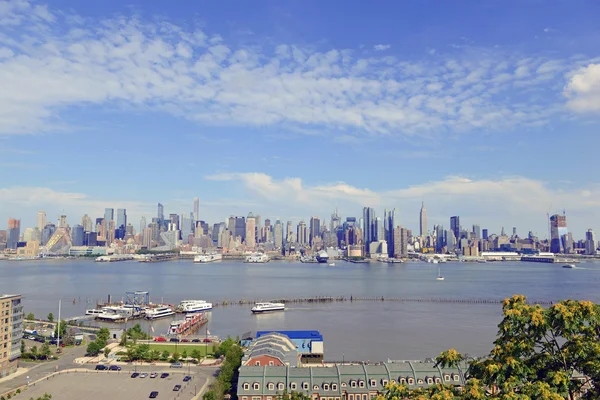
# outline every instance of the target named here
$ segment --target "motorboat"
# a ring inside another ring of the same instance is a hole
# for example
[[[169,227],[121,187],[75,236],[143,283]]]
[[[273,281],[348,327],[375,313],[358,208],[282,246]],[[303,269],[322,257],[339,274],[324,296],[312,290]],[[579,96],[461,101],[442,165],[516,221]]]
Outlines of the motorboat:
[[[162,306],[158,307],[149,309],[146,310],[146,318],[149,319],[156,319],[165,317],[170,316],[175,314],[175,311],[169,306]]]
[[[178,310],[184,313],[194,313],[208,311],[213,308],[213,304],[205,301],[206,300],[184,300],[177,306]]]
[[[279,311],[284,311],[285,309],[285,304],[283,303],[274,303],[267,302],[263,303],[256,303],[254,307],[250,310],[254,313],[261,313]]]
[[[208,254],[198,255],[194,257],[194,263],[207,263],[211,262],[220,261],[222,260],[222,254],[214,253],[216,254]]]
[[[316,260],[320,263],[327,263],[329,259],[329,256],[327,252],[323,250],[322,250],[318,252],[316,256]]]
[[[436,280],[441,281],[445,280],[445,279],[441,274],[441,269],[438,269],[438,275],[436,279]]]
[[[331,266],[335,266],[335,262],[331,262],[327,265]]]
[[[257,254],[252,254],[246,257],[244,261],[246,263],[266,263],[266,262],[270,261],[270,259],[266,254],[262,253],[255,253]]]
[[[561,267],[571,269],[576,269],[577,267],[573,264],[566,264]]]

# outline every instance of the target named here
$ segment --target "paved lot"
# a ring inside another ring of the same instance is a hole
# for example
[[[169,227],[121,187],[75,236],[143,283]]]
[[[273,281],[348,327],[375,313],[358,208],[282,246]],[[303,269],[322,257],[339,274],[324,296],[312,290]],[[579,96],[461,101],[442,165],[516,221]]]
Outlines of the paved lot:
[[[199,374],[192,375],[192,380],[186,383],[183,382],[184,373],[164,370],[171,375],[167,378],[131,378],[129,373],[104,372],[100,373],[91,372],[85,373],[81,372],[59,375],[39,383],[35,387],[31,387],[24,392],[24,398],[36,398],[46,393],[52,394],[52,398],[64,400],[97,399],[123,400],[148,399],[151,391],[159,391],[158,399],[166,399],[189,400],[194,396],[194,390],[200,391],[205,383],[207,378]],[[177,384],[183,385],[181,391],[175,392],[172,388]]]

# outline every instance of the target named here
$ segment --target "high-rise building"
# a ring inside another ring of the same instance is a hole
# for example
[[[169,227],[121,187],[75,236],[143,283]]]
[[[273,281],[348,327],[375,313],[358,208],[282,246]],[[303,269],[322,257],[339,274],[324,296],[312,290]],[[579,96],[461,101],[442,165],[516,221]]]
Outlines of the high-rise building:
[[[140,228],[139,232],[143,234],[145,228],[146,230],[147,226],[147,222],[145,216],[142,216],[140,222]]]
[[[59,229],[62,228],[66,229],[68,227],[67,216],[63,214],[59,218],[58,227]]]
[[[283,226],[280,220],[278,219],[275,224],[274,227],[274,231],[273,235],[274,239],[274,247],[278,249],[284,248],[283,247]]]
[[[52,237],[56,230],[56,226],[51,223],[46,225],[42,231],[41,245],[45,245],[51,237]]]
[[[81,224],[83,227],[85,232],[90,232],[94,231],[94,228],[92,219],[86,214],[82,217]]]
[[[423,200],[422,205],[420,211],[420,236],[422,237],[426,235],[427,233],[428,226],[427,225],[427,213],[426,209],[424,205],[424,201]]]
[[[482,232],[482,239],[484,240],[488,240],[489,235],[488,234],[488,229],[483,229]]]
[[[37,218],[37,227],[40,231],[41,232],[46,225],[47,223],[47,219],[46,212],[44,211],[38,211]]]
[[[114,219],[114,209],[112,208],[105,208],[104,219],[108,227],[109,221],[115,220]]]
[[[170,213],[172,214],[169,214],[169,221],[175,228],[172,230],[179,230],[180,228],[180,222],[179,215],[174,213]]]
[[[375,238],[374,236],[374,241],[378,241],[385,240],[385,227],[383,221],[380,217],[376,217],[374,223],[374,232]]]
[[[7,249],[16,249],[19,241],[20,235],[20,220],[12,218],[8,219],[7,242]]]
[[[106,245],[109,246],[115,241],[116,229],[115,222],[116,221],[112,220],[107,224],[106,239]]]
[[[564,241],[563,237],[568,234],[568,230],[567,225],[566,216],[564,215],[555,214],[550,217],[551,236],[550,251],[553,253],[564,253],[565,251]]]
[[[307,233],[307,227],[304,221],[300,221],[298,225],[297,226],[297,231],[296,238],[297,242],[301,245],[305,245],[308,244]]]
[[[257,239],[257,242],[262,242],[262,219],[260,215],[256,215],[255,218],[256,231],[255,235]]]
[[[388,256],[393,257],[395,253],[394,246],[395,246],[394,235],[394,230],[397,225],[396,218],[396,209],[390,210],[384,210],[384,218],[385,238],[388,248]]]
[[[514,227],[512,229],[512,238],[516,238],[517,236],[517,229],[518,228]]]
[[[3,318],[2,322],[3,328],[0,337],[0,377],[4,377],[17,371],[18,361],[21,355],[21,342],[23,334],[23,307],[21,301],[21,295],[8,295],[0,294],[0,308]]]
[[[285,242],[287,243],[291,243],[295,241],[295,237],[293,230],[292,221],[287,221],[286,227]]]
[[[441,225],[435,225],[434,228],[436,243],[435,249],[437,253],[441,253],[445,245],[446,247],[446,240],[444,227]]]
[[[94,247],[98,245],[98,243],[97,239],[98,235],[97,232],[85,232],[85,238],[84,245]]]
[[[246,219],[245,224],[245,242],[247,248],[256,248],[256,221],[251,211]]]
[[[196,197],[194,199],[194,212],[193,216],[194,220],[195,221],[199,220],[199,199],[200,198]]]
[[[152,228],[148,227],[142,229],[142,245],[147,248],[151,248],[152,240],[152,234],[153,236]]]
[[[588,229],[586,233],[585,248],[585,253],[588,255],[596,255],[597,251],[596,251],[598,243],[596,239],[595,233],[592,229]]]
[[[460,230],[461,232],[460,224],[460,220],[459,216],[452,216],[450,220],[450,228],[454,235],[454,237],[457,241],[460,237]]]
[[[157,213],[158,223],[161,224],[164,219],[164,208],[162,204],[160,203],[158,203],[157,209]]]
[[[363,210],[363,243],[367,252],[369,253],[370,243],[375,240],[374,226],[375,214],[374,209],[369,207],[364,207]]]
[[[84,227],[81,225],[76,225],[72,228],[71,232],[72,240],[72,245],[75,246],[83,246],[85,237],[84,232]]]
[[[310,244],[312,245],[314,242],[316,238],[320,237],[321,232],[320,219],[319,217],[315,216],[310,218]]]
[[[336,210],[334,212],[331,217],[331,227],[330,227],[332,232],[335,232],[341,224],[341,219],[338,213],[337,207]]]
[[[408,233],[406,229],[399,226],[394,228],[392,232],[395,251],[393,254],[394,257],[401,258],[408,258]]]
[[[192,233],[194,221],[193,220],[193,213],[189,213],[186,215],[185,211],[181,214],[180,225],[181,237],[183,244],[189,244],[189,235]]]
[[[246,222],[244,217],[235,217],[234,220],[234,228],[233,235],[234,233],[234,238],[240,237],[242,242],[244,242],[246,238]]]
[[[127,225],[127,220],[126,209],[117,209],[117,216],[116,227],[117,229],[121,228],[125,228]]]
[[[473,224],[473,235],[475,239],[481,239],[481,229],[480,225],[475,224],[474,226]]]

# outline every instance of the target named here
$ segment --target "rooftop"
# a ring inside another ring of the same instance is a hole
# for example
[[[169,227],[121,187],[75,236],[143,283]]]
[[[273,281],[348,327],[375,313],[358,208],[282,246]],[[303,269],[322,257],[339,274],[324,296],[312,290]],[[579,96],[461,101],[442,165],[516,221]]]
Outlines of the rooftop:
[[[22,296],[18,294],[0,294],[0,300],[2,300],[10,298],[18,298]]]
[[[296,339],[310,339],[319,341],[323,341],[323,337],[318,330],[271,330],[269,331],[260,331],[256,332],[256,338],[259,338],[270,333],[279,333],[284,335],[293,340]]]

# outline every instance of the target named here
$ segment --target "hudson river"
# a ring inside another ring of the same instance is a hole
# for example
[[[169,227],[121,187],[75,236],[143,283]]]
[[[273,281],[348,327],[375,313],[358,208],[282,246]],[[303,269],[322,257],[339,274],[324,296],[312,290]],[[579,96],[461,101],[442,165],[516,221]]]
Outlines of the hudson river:
[[[275,262],[264,264],[246,264],[239,262],[220,262],[200,265],[187,261],[152,263],[125,262],[97,263],[86,260],[55,260],[47,261],[0,262],[0,293],[21,293],[24,297],[25,311],[44,318],[50,312],[58,315],[58,299],[62,299],[62,318],[83,315],[86,308],[93,308],[98,300],[105,301],[110,293],[114,301],[123,299],[127,291],[150,291],[151,302],[175,304],[184,299],[202,299],[213,302],[320,296],[470,299],[500,299],[516,294],[526,294],[531,300],[552,301],[569,298],[600,302],[600,263],[586,262],[578,264],[578,269],[565,269],[559,264],[515,263],[461,263],[431,264],[420,262],[400,264],[354,264],[337,261],[336,265]],[[209,334],[223,337],[241,335],[245,332],[268,329],[320,329],[325,341],[325,359],[330,360],[360,360],[421,359],[438,355],[440,351],[451,348],[476,356],[485,355],[491,349],[501,317],[501,304],[477,304],[385,301],[350,301],[321,304],[290,304],[286,311],[265,315],[252,315],[249,305],[220,306],[210,312]],[[166,332],[170,319],[153,322],[156,334]],[[445,281],[437,281],[438,266],[445,277]]]

